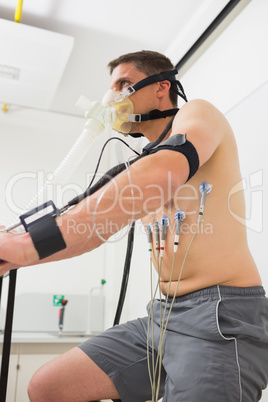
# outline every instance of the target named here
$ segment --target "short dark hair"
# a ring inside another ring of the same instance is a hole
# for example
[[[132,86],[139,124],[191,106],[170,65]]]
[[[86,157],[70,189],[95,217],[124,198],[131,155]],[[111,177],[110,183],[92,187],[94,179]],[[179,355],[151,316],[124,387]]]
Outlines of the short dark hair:
[[[125,54],[111,61],[108,65],[111,74],[116,67],[121,64],[126,63],[130,63],[134,64],[135,68],[148,76],[175,69],[169,58],[162,54],[154,51],[143,50],[139,51]],[[170,90],[169,92],[170,100],[175,107],[177,104],[177,95],[175,92]]]

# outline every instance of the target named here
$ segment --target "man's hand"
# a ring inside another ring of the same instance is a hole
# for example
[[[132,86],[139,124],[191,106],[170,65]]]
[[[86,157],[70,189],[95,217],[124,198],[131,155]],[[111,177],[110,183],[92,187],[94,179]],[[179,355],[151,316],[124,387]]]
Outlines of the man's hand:
[[[14,264],[5,262],[1,262],[0,265],[0,277],[1,277],[6,273],[11,270],[19,268],[19,265]]]
[[[0,258],[2,261],[0,264],[0,276],[4,275],[8,270],[15,269],[21,266],[33,265],[36,262],[38,262],[39,258],[28,233],[21,234],[17,235],[12,233],[0,233]]]

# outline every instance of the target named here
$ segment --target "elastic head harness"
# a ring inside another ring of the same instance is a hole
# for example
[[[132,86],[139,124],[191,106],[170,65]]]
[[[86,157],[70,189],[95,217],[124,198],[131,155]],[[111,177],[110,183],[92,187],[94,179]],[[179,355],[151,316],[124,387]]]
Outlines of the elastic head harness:
[[[135,84],[134,85],[124,89],[116,98],[116,102],[119,102],[125,99],[137,91],[145,87],[154,83],[166,80],[170,82],[171,84],[170,90],[174,92],[179,96],[186,102],[188,101],[182,85],[176,78],[178,72],[175,68],[174,70],[162,72],[145,78]],[[162,111],[157,109],[153,110],[148,113],[144,114],[128,114],[128,121],[138,123],[140,122],[173,116],[178,112],[179,108],[175,108]],[[132,133],[128,135],[136,138],[139,137],[143,137],[143,134],[139,133]]]
[[[145,87],[154,83],[166,80],[170,82],[171,83],[171,87],[170,89],[175,92],[179,96],[186,102],[188,101],[181,83],[177,80],[176,81],[175,77],[178,73],[178,72],[175,68],[174,70],[162,72],[145,78],[140,81],[132,86],[129,87],[123,90],[120,94],[116,100],[117,101],[122,100],[131,95],[138,90],[139,90]]]

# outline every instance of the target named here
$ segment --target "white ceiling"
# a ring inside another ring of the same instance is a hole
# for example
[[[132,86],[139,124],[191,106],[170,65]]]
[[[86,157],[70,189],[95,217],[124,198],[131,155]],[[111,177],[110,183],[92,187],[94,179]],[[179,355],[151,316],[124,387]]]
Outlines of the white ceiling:
[[[92,100],[101,100],[109,84],[109,74],[106,66],[110,60],[124,53],[144,49],[156,50],[168,55],[175,64],[228,2],[227,0],[114,0],[24,0],[22,12],[21,24],[29,25],[75,37],[74,47],[51,106],[50,110],[67,114],[82,115],[74,106],[77,99],[83,94]],[[0,18],[13,21],[18,0],[0,0]]]

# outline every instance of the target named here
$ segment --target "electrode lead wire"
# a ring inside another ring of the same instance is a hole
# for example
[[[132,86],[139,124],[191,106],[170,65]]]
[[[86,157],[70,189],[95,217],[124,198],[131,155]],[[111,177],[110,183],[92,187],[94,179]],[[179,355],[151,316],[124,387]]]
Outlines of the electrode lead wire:
[[[161,367],[160,362],[162,363],[162,355],[163,343],[167,328],[167,327],[171,313],[176,297],[177,292],[180,282],[183,271],[187,257],[195,237],[198,231],[200,224],[200,220],[198,220],[197,228],[196,229],[193,235],[189,245],[186,251],[184,259],[182,265],[177,283],[170,307],[166,322],[164,329],[160,335],[160,339],[159,343],[158,354],[156,362],[156,365],[160,364],[159,365],[159,371]],[[158,399],[160,387],[160,377],[159,375],[158,382],[156,392],[156,402]],[[174,268],[175,258],[173,258],[173,270]],[[169,299],[166,299],[166,305],[168,300]],[[170,281],[171,283],[171,278]]]
[[[156,392],[156,402],[158,399],[160,387],[161,373],[162,356],[163,344],[168,324],[172,310],[176,297],[182,275],[188,254],[190,250],[195,237],[199,229],[202,218],[203,217],[205,202],[206,195],[210,193],[212,188],[210,184],[203,182],[199,188],[201,195],[201,199],[196,229],[193,235],[185,254],[182,264],[174,294],[172,300],[166,322],[163,332],[160,328],[160,338],[156,363],[156,370],[159,365],[159,369],[158,382]],[[177,250],[174,253],[172,266],[168,290],[170,289],[175,262],[175,257]],[[166,299],[165,306],[167,306],[168,298],[167,296]],[[155,402],[154,400],[151,402]]]
[[[155,394],[155,390],[156,384],[155,383],[157,366],[155,365],[154,352],[154,328],[153,330],[154,323],[153,306],[158,290],[160,294],[160,303],[161,301],[161,297],[160,280],[162,265],[162,257],[160,253],[159,227],[158,219],[155,223],[155,243],[156,259],[157,265],[156,269],[158,274],[158,278],[155,289],[153,295],[151,294],[151,301],[150,308],[148,316],[147,339],[147,361],[150,379],[151,383],[152,397],[152,402],[156,402],[154,399]],[[152,349],[151,353],[152,355],[152,374],[151,371],[150,363],[149,344],[150,326],[151,324],[152,342]],[[152,273],[151,275],[151,293],[153,288],[152,281]],[[152,258],[149,264],[152,266]],[[152,267],[150,271],[152,272]]]
[[[154,376],[154,370],[155,366],[154,361],[154,337],[153,318],[153,314],[152,303],[150,306],[150,311],[148,319],[147,334],[147,358],[148,372],[151,386],[152,396],[155,393],[154,388],[153,380]],[[149,352],[150,346],[149,340],[150,334],[150,315],[152,318],[152,328],[151,326],[152,340],[151,352],[152,360],[152,368],[153,374],[151,373],[150,358],[150,350]],[[152,262],[152,258],[150,256],[150,274],[151,294],[151,300],[153,300],[153,293],[152,278],[153,266]]]

